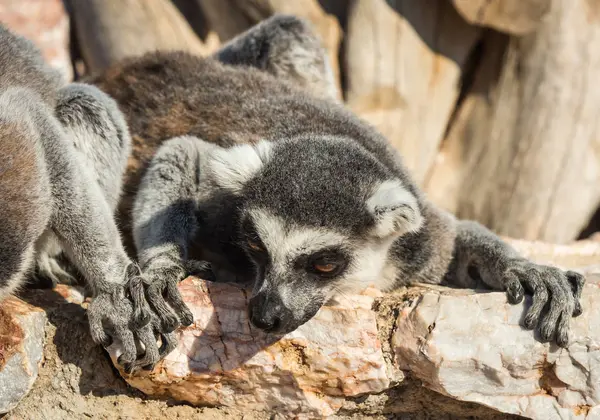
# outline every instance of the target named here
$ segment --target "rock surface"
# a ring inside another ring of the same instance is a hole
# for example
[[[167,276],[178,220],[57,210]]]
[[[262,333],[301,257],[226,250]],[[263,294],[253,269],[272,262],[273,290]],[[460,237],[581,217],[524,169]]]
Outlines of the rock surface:
[[[198,405],[228,406],[246,410],[266,409],[280,412],[331,415],[340,408],[345,397],[354,397],[364,393],[380,393],[390,386],[390,378],[378,336],[376,313],[370,310],[375,297],[366,295],[354,296],[343,306],[326,307],[311,321],[281,339],[262,333],[249,324],[246,311],[248,297],[244,291],[231,286],[214,284],[190,278],[181,283],[180,289],[195,318],[195,324],[180,331],[178,347],[150,374],[139,373],[126,378],[131,385],[150,395],[165,396]]]
[[[589,275],[583,298],[584,315],[572,320],[572,343],[567,350],[539,342],[532,333],[521,328],[519,322],[529,301],[519,305],[509,305],[503,293],[481,293],[430,286],[410,288],[383,296],[372,289],[321,309],[314,319],[282,338],[266,335],[250,326],[246,314],[247,294],[231,286],[214,284],[191,278],[181,283],[180,289],[195,317],[195,324],[179,331],[179,346],[152,371],[123,376],[130,385],[153,397],[168,398],[193,404],[232,408],[246,412],[253,410],[275,411],[286,416],[324,416],[345,412],[395,412],[390,400],[397,387],[420,381],[425,387],[456,400],[492,408],[501,414],[548,419],[593,419],[600,415],[600,328],[595,328],[600,312],[593,304],[600,301],[600,272],[590,265],[598,261],[599,243],[592,241],[560,246],[511,241],[520,252],[540,262],[558,261],[565,268],[580,268]],[[110,351],[114,362],[119,353],[116,344]]]
[[[2,302],[0,309],[0,415],[14,408],[18,403],[30,390],[38,375],[39,364],[42,360],[45,334],[44,330],[47,320],[45,312],[18,299],[12,297]]]
[[[598,283],[600,276],[596,275],[587,281],[595,280],[596,284],[590,284],[584,289],[582,301],[585,313],[571,322],[571,343],[567,349],[534,340],[530,332],[518,326],[523,313],[522,307],[507,304],[504,296],[499,293],[448,292],[442,289],[425,291],[412,300],[412,304],[401,311],[392,339],[392,345],[398,367],[420,379],[431,389],[460,400],[476,402],[496,409],[501,412],[548,420],[571,419],[600,419],[600,329],[597,324],[600,319],[600,290]]]
[[[13,31],[28,38],[38,46],[49,64],[61,71],[66,80],[70,81],[73,77],[73,71],[69,48],[69,18],[64,7],[62,0],[1,0],[0,5],[0,21]]]

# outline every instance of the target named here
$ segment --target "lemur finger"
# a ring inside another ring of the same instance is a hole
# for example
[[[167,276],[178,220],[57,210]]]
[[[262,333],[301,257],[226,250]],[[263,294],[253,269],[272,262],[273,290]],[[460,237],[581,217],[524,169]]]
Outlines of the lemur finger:
[[[513,272],[508,272],[505,276],[505,281],[504,281],[507,297],[510,304],[517,304],[523,301],[525,292],[520,280]]]
[[[557,345],[563,348],[567,348],[569,344],[570,317],[569,313],[563,312],[558,320],[558,324],[556,332],[556,341]]]
[[[146,290],[148,301],[161,321],[161,332],[172,332],[179,326],[180,322],[178,317],[168,305],[162,295],[162,291],[158,284],[155,283],[148,286]]]
[[[145,289],[142,277],[136,276],[131,279],[129,286],[131,296],[134,310],[133,313],[133,329],[139,329],[149,324],[151,320],[151,310],[145,298]]]
[[[539,322],[539,330],[541,339],[545,341],[550,341],[555,336],[557,328],[558,321],[561,315],[566,311],[570,314],[572,313],[572,297],[570,296],[570,290],[568,290],[561,273],[550,271],[544,272],[546,287],[549,292],[548,309]]]
[[[144,345],[145,351],[144,355],[136,360],[132,364],[132,371],[141,368],[147,370],[153,370],[147,367],[153,367],[160,360],[160,356],[156,338],[151,325],[149,325],[136,332],[136,338]]]
[[[103,325],[103,316],[97,313],[93,306],[87,312],[87,314],[90,331],[91,336],[94,343],[99,344],[106,348],[110,346],[113,342],[112,338],[106,332]]]
[[[524,327],[528,329],[534,329],[547,302],[549,297],[547,288],[538,272],[534,270],[530,270],[526,271],[520,271],[518,275],[521,279],[522,284],[525,286],[532,295],[532,304],[527,313],[524,320]]]
[[[187,306],[183,301],[181,294],[178,289],[176,283],[169,281],[167,282],[166,297],[167,301],[171,307],[172,307],[179,318],[183,326],[189,326],[193,323],[194,319],[192,313]]]
[[[584,276],[579,273],[572,271],[568,271],[564,274],[566,275],[571,287],[571,290],[575,299],[575,303],[573,311],[573,317],[578,317],[582,312],[582,308],[580,300],[582,293],[586,280]]]
[[[127,373],[130,373],[131,364],[135,361],[137,353],[137,349],[133,332],[129,329],[118,326],[115,329],[115,334],[116,338],[120,340],[122,346],[123,352],[117,359],[118,364],[122,365]]]

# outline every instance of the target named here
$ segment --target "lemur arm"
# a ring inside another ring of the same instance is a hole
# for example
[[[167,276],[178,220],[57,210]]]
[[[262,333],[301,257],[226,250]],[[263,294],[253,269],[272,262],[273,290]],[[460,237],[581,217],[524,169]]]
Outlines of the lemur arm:
[[[162,145],[153,158],[141,182],[135,200],[133,212],[133,234],[139,260],[145,280],[148,300],[161,321],[163,332],[171,332],[181,324],[188,326],[193,322],[193,316],[184,303],[177,288],[177,283],[185,278],[191,272],[204,278],[212,278],[212,273],[208,264],[199,263],[191,271],[187,262],[188,244],[197,232],[196,204],[202,145],[210,146],[195,137],[177,137],[169,140]]]
[[[131,263],[119,241],[114,239],[120,237],[110,209],[87,167],[82,164],[70,138],[53,115],[51,110],[36,93],[28,89],[15,88],[5,92],[11,105],[24,117],[30,118],[36,133],[34,141],[39,141],[45,160],[52,200],[48,226],[58,238],[64,250],[82,274],[93,297],[88,312],[92,340],[106,346],[115,338],[122,342],[123,348],[122,363],[134,361],[137,354],[134,335],[136,330],[147,327],[133,323],[132,305],[127,296],[127,281],[130,274]]]
[[[477,222],[469,221],[456,221],[456,237],[452,262],[445,279],[446,283],[462,287],[473,287],[481,283],[491,289],[506,291],[509,303],[518,303],[522,301],[526,292],[532,295],[533,302],[524,319],[524,326],[530,330],[538,326],[542,340],[548,341],[555,337],[557,343],[563,348],[568,342],[568,334],[570,318],[581,314],[582,309],[579,301],[585,281],[584,276],[573,271],[564,271],[554,267],[537,264],[521,256],[510,246],[489,230]],[[543,310],[547,305],[547,311]]]

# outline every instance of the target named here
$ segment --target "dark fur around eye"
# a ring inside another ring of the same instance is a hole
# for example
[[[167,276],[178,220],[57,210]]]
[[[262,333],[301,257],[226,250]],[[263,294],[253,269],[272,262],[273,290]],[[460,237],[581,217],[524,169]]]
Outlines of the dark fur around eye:
[[[254,258],[258,260],[262,260],[266,258],[268,254],[266,248],[260,238],[256,231],[252,222],[248,219],[244,219],[241,226],[240,245]],[[255,249],[256,247],[249,246],[251,243],[256,245],[259,249]]]

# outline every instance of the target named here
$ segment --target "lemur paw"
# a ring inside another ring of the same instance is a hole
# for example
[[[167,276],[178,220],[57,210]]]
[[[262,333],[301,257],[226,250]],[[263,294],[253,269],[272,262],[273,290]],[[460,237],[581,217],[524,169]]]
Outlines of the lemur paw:
[[[135,361],[137,356],[136,340],[138,337],[140,329],[149,328],[148,324],[144,325],[137,325],[133,317],[134,312],[133,304],[129,298],[128,293],[127,284],[109,284],[104,286],[92,300],[87,311],[91,335],[94,342],[100,344],[106,348],[112,344],[115,339],[121,343],[123,352],[119,359],[119,363],[124,365]]]
[[[579,316],[582,312],[580,299],[585,279],[581,274],[571,271],[564,271],[554,267],[539,265],[525,259],[512,259],[504,272],[503,277],[505,288],[509,302],[513,304],[520,303],[526,292],[532,295],[532,304],[524,317],[524,326],[528,329],[538,329],[541,339],[548,342],[554,339],[560,347],[567,347],[569,343],[569,330],[571,317]]]
[[[160,333],[167,334],[172,332],[181,325],[188,326],[193,323],[193,315],[183,300],[177,286],[178,283],[186,278],[189,270],[181,265],[173,264],[173,265],[158,267],[152,267],[143,273],[147,300],[158,317],[160,321]],[[193,270],[195,275],[199,275],[205,278],[210,275],[210,265],[203,263],[196,263]]]

